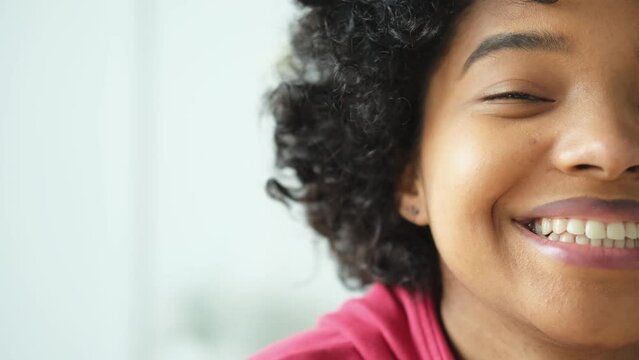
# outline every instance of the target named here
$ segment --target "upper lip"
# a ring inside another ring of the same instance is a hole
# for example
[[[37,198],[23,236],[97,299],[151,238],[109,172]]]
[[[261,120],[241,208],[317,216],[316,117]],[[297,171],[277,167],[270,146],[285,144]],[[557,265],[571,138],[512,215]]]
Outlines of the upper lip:
[[[617,222],[621,221],[634,222],[639,222],[639,201],[628,199],[613,199],[609,200],[587,197],[576,197],[550,202],[537,207],[515,220],[524,222],[540,218],[551,218],[555,217],[576,218],[598,220],[606,222]]]

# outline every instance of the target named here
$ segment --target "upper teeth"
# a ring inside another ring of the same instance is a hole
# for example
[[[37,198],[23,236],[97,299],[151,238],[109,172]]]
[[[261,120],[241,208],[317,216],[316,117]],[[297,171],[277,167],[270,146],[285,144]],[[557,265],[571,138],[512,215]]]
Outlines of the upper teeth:
[[[572,218],[542,218],[535,220],[534,226],[534,232],[551,240],[558,240],[564,242],[575,242],[582,245],[587,244],[595,246],[626,248],[632,248],[639,247],[639,237],[638,224],[633,222],[616,222],[606,223],[595,220],[587,220]]]

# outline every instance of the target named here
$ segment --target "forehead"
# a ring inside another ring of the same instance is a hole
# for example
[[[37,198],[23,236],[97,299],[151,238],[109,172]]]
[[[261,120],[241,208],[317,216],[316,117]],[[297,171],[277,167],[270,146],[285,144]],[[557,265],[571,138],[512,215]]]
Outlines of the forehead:
[[[639,0],[559,0],[555,3],[549,4],[528,0],[477,0],[467,10],[458,21],[457,27],[450,49],[454,56],[449,61],[454,61],[457,68],[467,59],[458,58],[470,54],[483,40],[499,34],[535,32],[556,35],[566,40],[573,56],[595,56],[599,54],[605,56],[622,51],[632,52],[634,56],[639,54],[639,6]]]
[[[485,33],[523,29],[567,30],[569,32],[586,34],[590,31],[604,32],[622,28],[639,30],[639,0],[559,0],[554,3],[547,4],[531,0],[476,0],[467,10],[459,22],[460,34],[470,39],[475,35],[480,36]]]
[[[468,12],[477,15],[485,15],[512,20],[530,20],[535,21],[530,17],[551,11],[556,14],[565,14],[596,15],[603,11],[609,14],[621,9],[625,10],[638,9],[639,1],[635,0],[555,0],[554,2],[541,0],[474,0]]]

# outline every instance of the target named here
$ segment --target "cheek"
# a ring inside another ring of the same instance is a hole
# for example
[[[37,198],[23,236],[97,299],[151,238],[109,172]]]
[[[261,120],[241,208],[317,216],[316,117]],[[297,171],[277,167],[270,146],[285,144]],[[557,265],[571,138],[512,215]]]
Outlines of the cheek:
[[[429,212],[432,232],[443,260],[458,277],[472,277],[478,269],[490,262],[494,277],[509,276],[505,270],[516,260],[516,251],[502,234],[506,226],[511,226],[509,214],[503,211],[500,200],[529,185],[529,169],[544,158],[533,136],[519,125],[499,126],[494,123],[476,121],[476,126],[469,126],[470,121],[459,121],[457,127],[453,121],[431,128],[428,136],[424,138],[423,164],[427,205]],[[487,272],[483,271],[482,276],[486,279]]]
[[[478,221],[486,222],[492,218],[492,213],[499,200],[522,182],[527,181],[528,169],[532,168],[540,158],[539,152],[535,150],[534,139],[516,127],[498,127],[493,123],[478,124],[472,127],[467,125],[472,121],[459,121],[457,127],[452,121],[447,124],[433,127],[424,140],[425,145],[423,154],[427,194],[427,201],[434,221],[449,214],[455,214],[460,225],[467,223],[477,226]]]

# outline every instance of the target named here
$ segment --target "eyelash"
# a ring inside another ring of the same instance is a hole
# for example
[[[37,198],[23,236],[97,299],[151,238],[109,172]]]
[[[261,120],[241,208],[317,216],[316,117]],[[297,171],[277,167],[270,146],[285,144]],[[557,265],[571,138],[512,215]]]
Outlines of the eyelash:
[[[521,92],[503,92],[505,93],[500,93],[488,96],[483,98],[484,101],[488,101],[504,99],[509,100],[522,100],[530,102],[554,102],[554,100],[539,97],[529,94]]]

